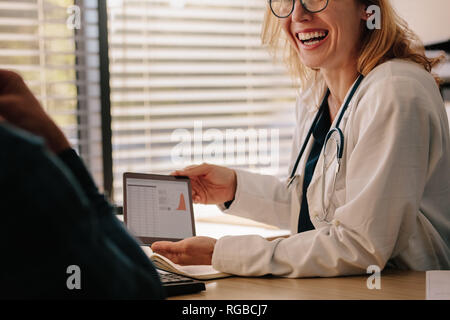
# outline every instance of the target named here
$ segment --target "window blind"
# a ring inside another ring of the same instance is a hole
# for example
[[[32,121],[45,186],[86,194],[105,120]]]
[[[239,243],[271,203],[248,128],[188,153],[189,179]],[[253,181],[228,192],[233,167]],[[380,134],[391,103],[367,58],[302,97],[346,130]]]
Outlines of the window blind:
[[[128,171],[166,174],[172,171],[194,163],[208,162],[235,168],[243,168],[262,173],[286,176],[294,124],[295,93],[289,77],[281,64],[275,64],[260,41],[261,24],[264,16],[266,1],[254,0],[230,0],[226,1],[206,0],[135,0],[119,1],[108,1],[108,20],[110,71],[114,187],[114,201],[120,204],[122,200],[122,174]],[[211,153],[212,143],[215,151]],[[260,155],[265,152],[266,158]]]
[[[96,17],[97,16],[96,1],[88,0],[73,1],[67,0],[22,0],[8,1],[0,0],[0,68],[16,71],[23,77],[44,108],[62,129],[75,149],[79,152],[90,169],[97,183],[102,184],[101,145],[99,109],[98,54],[98,37]],[[73,24],[78,17],[82,22],[78,25]],[[75,10],[74,5],[78,5],[79,11]]]

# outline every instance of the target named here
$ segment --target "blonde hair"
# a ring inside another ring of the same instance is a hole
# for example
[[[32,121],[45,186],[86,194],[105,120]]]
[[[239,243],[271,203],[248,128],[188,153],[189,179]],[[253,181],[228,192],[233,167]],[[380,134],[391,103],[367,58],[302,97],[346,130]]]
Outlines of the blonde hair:
[[[398,16],[388,0],[356,0],[368,7],[372,5],[378,6],[381,10],[381,29],[371,29],[363,27],[360,50],[358,55],[357,68],[359,73],[366,75],[377,66],[389,60],[396,58],[408,60],[416,63],[420,65],[427,71],[431,73],[432,68],[441,61],[443,57],[433,58],[426,57],[424,46],[415,33],[409,29],[408,24],[402,18]],[[296,51],[286,37],[282,36],[282,29],[278,18],[273,15],[268,5],[263,24],[261,36],[262,44],[266,46],[276,60],[281,49],[283,55],[282,59],[286,65],[295,85],[301,86],[317,75],[317,70],[310,69],[302,64],[298,56]],[[439,78],[435,77],[438,84],[440,83]]]

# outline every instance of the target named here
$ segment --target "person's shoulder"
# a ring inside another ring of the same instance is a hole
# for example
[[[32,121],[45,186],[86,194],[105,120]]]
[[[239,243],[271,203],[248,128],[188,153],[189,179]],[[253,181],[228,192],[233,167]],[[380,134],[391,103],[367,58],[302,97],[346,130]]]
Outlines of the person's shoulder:
[[[368,100],[372,102],[383,100],[383,103],[398,101],[404,107],[427,107],[434,110],[435,106],[443,104],[439,88],[433,75],[418,64],[413,62],[401,59],[394,59],[381,64],[373,69],[365,78],[357,95],[357,100]],[[420,101],[423,103],[404,103],[408,101]],[[422,102],[427,101],[427,103]]]
[[[407,83],[412,88],[417,87],[422,87],[431,90],[438,89],[437,83],[431,73],[425,70],[422,66],[417,63],[403,59],[392,59],[381,64],[376,67],[366,76],[364,81],[366,86],[382,82],[387,83],[395,87],[397,83]]]
[[[432,74],[426,71],[423,67],[416,63],[398,59],[394,59],[384,63],[373,69],[365,78],[355,98],[355,118],[365,118],[369,122],[377,119],[380,121],[387,119],[397,119],[399,122],[406,123],[413,118],[419,115],[430,117],[434,119],[439,119],[442,115],[444,110],[444,104],[437,84]]]
[[[8,147],[8,150],[13,149],[24,147],[34,148],[35,147],[41,147],[44,143],[43,139],[19,128],[14,127],[6,122],[2,122],[4,123],[0,123],[0,145],[4,148]]]
[[[8,172],[12,172],[14,167],[20,167],[22,162],[37,158],[39,154],[38,151],[43,149],[45,144],[43,139],[6,123],[0,123],[0,148],[6,152],[0,152],[0,166],[4,167],[4,166],[8,167]]]

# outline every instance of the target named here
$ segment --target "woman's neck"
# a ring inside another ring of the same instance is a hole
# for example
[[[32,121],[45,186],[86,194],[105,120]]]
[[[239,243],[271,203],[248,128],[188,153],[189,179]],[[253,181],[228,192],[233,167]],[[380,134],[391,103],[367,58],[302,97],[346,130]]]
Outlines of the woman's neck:
[[[358,72],[355,64],[351,64],[343,68],[335,69],[322,69],[321,71],[324,77],[326,83],[330,91],[330,94],[328,99],[329,107],[330,111],[331,121],[333,121],[342,105],[346,95],[351,86],[354,82],[358,76]]]

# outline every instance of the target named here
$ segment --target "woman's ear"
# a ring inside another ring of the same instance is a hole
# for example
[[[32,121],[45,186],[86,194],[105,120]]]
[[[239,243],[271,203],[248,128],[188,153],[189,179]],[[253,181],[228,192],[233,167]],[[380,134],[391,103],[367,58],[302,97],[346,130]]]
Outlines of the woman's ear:
[[[380,29],[381,27],[381,8],[377,5],[372,5],[364,9],[364,13],[362,13],[361,19],[366,22],[367,27],[371,30],[376,29]]]
[[[364,21],[368,21],[368,20],[374,13],[372,12],[371,14],[370,11],[369,12],[368,7],[364,6],[363,5],[361,12],[361,19]]]

